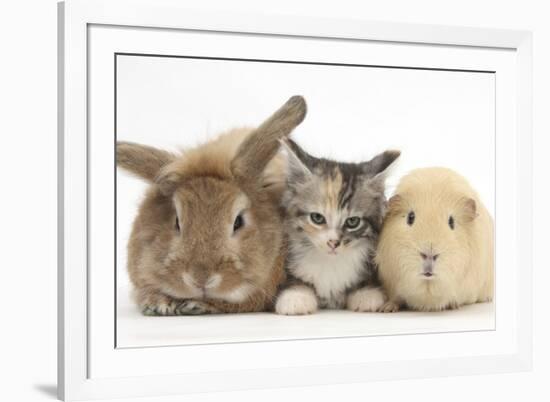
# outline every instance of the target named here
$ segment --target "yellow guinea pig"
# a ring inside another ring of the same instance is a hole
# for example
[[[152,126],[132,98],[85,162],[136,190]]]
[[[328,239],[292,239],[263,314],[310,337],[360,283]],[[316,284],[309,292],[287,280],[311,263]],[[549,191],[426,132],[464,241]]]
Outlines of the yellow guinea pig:
[[[390,198],[378,245],[376,258],[379,268],[380,279],[388,294],[388,301],[380,308],[381,312],[394,312],[405,306],[411,309],[425,311],[437,311],[456,308],[462,305],[492,300],[494,284],[494,251],[493,221],[477,194],[463,177],[450,169],[433,167],[414,170],[401,179],[394,196]]]

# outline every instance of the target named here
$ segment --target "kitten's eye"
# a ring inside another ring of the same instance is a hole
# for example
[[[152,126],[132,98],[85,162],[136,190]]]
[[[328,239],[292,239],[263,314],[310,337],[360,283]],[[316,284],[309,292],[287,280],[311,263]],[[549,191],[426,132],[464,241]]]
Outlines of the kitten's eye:
[[[449,228],[450,226],[451,230],[454,230],[455,226],[454,216],[450,216],[448,220]]]
[[[178,217],[176,215],[175,224],[175,228],[178,233],[180,232],[180,228],[179,221]]]
[[[244,220],[242,216],[242,215],[239,214],[235,219],[233,226],[233,231],[235,232],[239,229],[244,225]]]
[[[415,220],[415,215],[414,211],[410,211],[408,215],[407,216],[407,224],[410,226],[412,226]]]
[[[326,223],[326,221],[325,217],[321,214],[315,212],[310,214],[310,218],[312,222],[318,225],[320,225]]]
[[[355,229],[359,226],[361,222],[361,218],[356,216],[352,217],[346,218],[345,225],[348,229]]]

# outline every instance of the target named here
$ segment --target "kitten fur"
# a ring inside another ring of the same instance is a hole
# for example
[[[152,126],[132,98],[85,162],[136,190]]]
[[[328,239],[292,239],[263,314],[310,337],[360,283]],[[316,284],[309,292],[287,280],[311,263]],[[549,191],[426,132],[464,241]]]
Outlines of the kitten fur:
[[[276,313],[289,315],[313,313],[318,308],[340,309],[345,307],[357,311],[375,311],[385,302],[385,296],[378,286],[376,267],[373,260],[385,210],[385,170],[401,154],[397,151],[387,151],[364,163],[344,163],[310,156],[292,140],[288,139],[283,142],[288,158],[287,187],[282,202],[285,212],[285,228],[288,239],[287,280],[283,286],[276,303]],[[319,224],[313,221],[312,213],[320,214],[326,222]],[[345,226],[348,218],[361,222],[355,227]]]

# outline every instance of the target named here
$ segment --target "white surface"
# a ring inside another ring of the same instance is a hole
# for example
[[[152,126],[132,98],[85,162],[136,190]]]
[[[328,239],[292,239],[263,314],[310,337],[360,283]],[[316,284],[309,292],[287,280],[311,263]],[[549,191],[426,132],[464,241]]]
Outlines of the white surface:
[[[0,297],[6,307],[17,301],[17,308],[4,309],[4,325],[0,343],[2,386],[0,394],[4,401],[50,401],[55,399],[56,321],[56,202],[55,79],[55,1],[30,0],[19,2],[4,2],[0,5],[5,21],[0,27],[1,37],[12,39],[3,41],[5,60],[0,67],[0,104],[5,112],[0,120],[0,132],[9,133],[11,146],[2,148],[0,162],[4,187],[17,190],[18,196],[3,199],[1,214],[3,243],[10,246],[2,248],[4,273],[3,287]],[[544,50],[550,46],[550,27],[547,20],[547,4],[538,0],[514,1],[509,2],[466,0],[459,2],[444,2],[433,0],[382,2],[343,0],[337,3],[312,1],[246,1],[236,0],[230,3],[233,10],[275,12],[287,14],[351,17],[508,28],[534,29],[536,41],[535,62],[536,77],[535,110],[535,176],[537,180],[535,191],[536,267],[536,279],[534,292],[535,336],[535,365],[532,373],[441,378],[416,380],[233,392],[223,394],[223,400],[231,402],[302,400],[328,401],[366,399],[391,401],[441,401],[442,395],[448,402],[478,400],[518,400],[545,401],[548,395],[547,382],[550,373],[550,323],[547,316],[549,306],[547,287],[550,282],[550,273],[547,269],[547,233],[550,222],[546,210],[550,202],[550,193],[546,184],[550,163],[545,154],[550,147],[546,133],[550,132],[550,123],[546,116],[550,97],[550,54]],[[219,392],[185,397],[186,401],[214,402],[220,400]],[[227,7],[227,1],[188,1],[187,4],[208,9],[215,3],[219,7]],[[181,397],[127,399],[123,401],[164,402],[182,401]],[[40,228],[40,241],[34,242],[31,253],[29,249],[29,228]],[[37,194],[40,194],[40,209],[46,213],[35,214]],[[24,150],[29,163],[21,164],[21,154],[13,150]],[[25,284],[26,293],[34,297],[21,297],[21,287],[14,284]],[[32,90],[32,95],[21,89],[22,82]],[[31,363],[21,356],[33,356]],[[18,174],[5,174],[13,171],[16,166]]]
[[[140,314],[136,306],[128,298],[122,297],[117,316],[118,322],[117,338],[121,347],[146,347],[172,345],[207,344],[225,342],[251,342],[296,339],[305,339],[406,334],[440,332],[442,327],[446,331],[494,330],[494,303],[477,304],[450,311],[431,313],[405,311],[392,314],[374,313],[360,313],[343,310],[323,310],[315,314],[304,316],[282,316],[272,313],[256,313],[206,316],[158,317],[147,317]],[[128,289],[119,289],[119,294],[124,295]]]
[[[528,326],[519,331],[518,319],[529,319],[528,309],[518,310],[518,290],[530,295],[526,281],[529,276],[528,254],[520,276],[514,267],[516,248],[515,244],[517,201],[515,170],[517,154],[515,147],[515,57],[513,52],[480,48],[324,41],[281,38],[262,38],[237,35],[199,35],[195,33],[170,31],[101,28],[92,30],[89,53],[90,89],[89,163],[91,167],[90,186],[90,251],[89,333],[84,337],[82,326],[66,328],[80,346],[89,338],[90,359],[86,361],[88,373],[92,380],[71,382],[73,395],[149,395],[174,392],[189,392],[271,386],[332,383],[418,376],[516,370],[528,366],[529,339],[518,337],[529,333]],[[262,58],[268,57],[328,61],[356,61],[365,64],[484,69],[495,70],[499,78],[496,84],[497,102],[496,124],[498,128],[497,155],[497,216],[507,216],[507,230],[499,232],[497,239],[497,327],[495,331],[418,334],[403,336],[314,339],[264,343],[258,342],[188,346],[184,348],[155,348],[113,349],[113,293],[104,291],[113,284],[112,195],[112,165],[104,161],[114,161],[111,132],[113,119],[113,52],[129,50],[140,52],[178,54],[191,50],[194,54]],[[144,10],[132,3],[132,14],[111,1],[93,9],[100,13],[92,20],[123,21],[138,26],[143,18],[149,22],[163,20],[185,24],[186,18],[197,24],[196,15],[176,10],[166,14],[155,2],[155,8]],[[233,16],[230,23],[235,28],[241,20],[251,29],[268,25],[275,30],[305,31],[312,35],[325,33],[325,25],[309,19],[295,20],[289,26],[286,20],[250,18],[243,19]],[[70,350],[72,355],[64,361],[74,378],[83,377],[84,354]],[[404,40],[414,40],[417,32],[414,27],[390,25],[393,37],[400,34]],[[464,30],[430,27],[433,36],[438,32],[451,44]],[[198,19],[207,27],[216,29],[228,19],[204,15]],[[478,40],[503,42],[502,31],[484,33]],[[329,23],[333,32],[349,27],[343,22]],[[69,303],[71,314],[80,313],[79,320],[85,312]],[[362,24],[348,32],[373,29],[369,24]],[[421,36],[426,39],[426,27],[421,27]],[[73,270],[66,270],[67,275],[73,277]],[[466,36],[471,37],[472,31],[466,30]],[[377,30],[385,25],[374,24]],[[71,289],[78,289],[71,280]],[[81,290],[85,283],[77,282]],[[304,372],[300,367],[310,367]]]

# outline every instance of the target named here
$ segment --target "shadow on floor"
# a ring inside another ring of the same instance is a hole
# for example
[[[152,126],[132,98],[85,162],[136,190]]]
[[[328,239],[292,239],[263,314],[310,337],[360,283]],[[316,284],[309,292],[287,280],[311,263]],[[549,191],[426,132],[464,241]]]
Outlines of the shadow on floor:
[[[34,388],[45,395],[50,397],[53,399],[57,399],[57,386],[54,384],[35,384]]]

